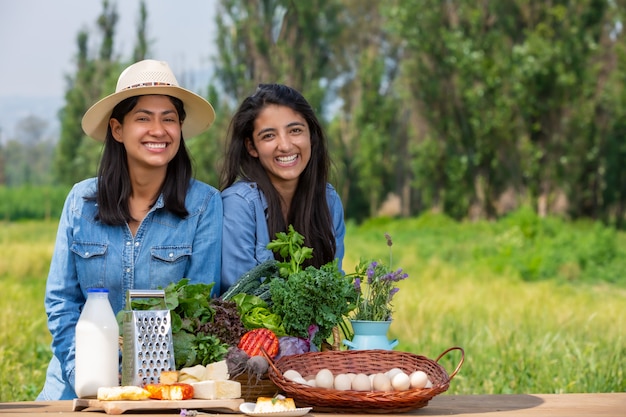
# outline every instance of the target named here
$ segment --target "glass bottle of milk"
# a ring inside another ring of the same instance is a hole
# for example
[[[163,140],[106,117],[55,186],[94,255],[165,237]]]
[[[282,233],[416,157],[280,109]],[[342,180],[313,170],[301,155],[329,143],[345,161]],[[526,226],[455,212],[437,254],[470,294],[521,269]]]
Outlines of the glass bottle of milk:
[[[75,391],[79,398],[95,397],[99,387],[110,387],[119,385],[119,327],[108,297],[109,290],[105,288],[89,288],[87,299],[76,326],[75,375]]]

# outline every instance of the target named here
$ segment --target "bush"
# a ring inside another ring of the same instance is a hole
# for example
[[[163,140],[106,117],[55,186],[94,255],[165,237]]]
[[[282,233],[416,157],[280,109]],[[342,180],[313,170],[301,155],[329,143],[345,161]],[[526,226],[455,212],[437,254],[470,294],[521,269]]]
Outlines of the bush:
[[[29,220],[44,220],[55,219],[60,216],[66,196],[69,192],[69,188],[64,186],[30,186],[10,187],[0,186],[0,219],[6,221]]]

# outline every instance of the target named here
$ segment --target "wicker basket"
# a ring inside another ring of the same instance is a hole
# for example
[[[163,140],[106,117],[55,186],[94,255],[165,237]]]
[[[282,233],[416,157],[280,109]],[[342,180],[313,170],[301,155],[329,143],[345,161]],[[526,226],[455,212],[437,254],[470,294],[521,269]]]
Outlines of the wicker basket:
[[[240,382],[241,386],[241,397],[247,402],[256,402],[259,397],[273,397],[282,391],[269,379],[268,373],[266,374],[260,379],[246,372],[231,379]]]
[[[459,371],[464,361],[464,350],[459,347],[452,347],[441,353],[435,361],[425,357],[405,352],[389,350],[359,350],[314,352],[283,357],[274,363],[270,361],[269,378],[284,394],[293,398],[298,407],[310,407],[319,412],[350,412],[373,413],[404,412],[426,406],[430,399],[448,389],[450,381]],[[431,388],[389,392],[377,392],[343,391],[332,389],[316,388],[286,380],[283,376],[284,372],[293,368],[306,378],[315,375],[320,370],[326,368],[336,374],[349,372],[371,374],[387,371],[395,367],[399,368],[408,373],[418,370],[426,372],[432,383]],[[453,350],[460,350],[461,358],[454,372],[449,376],[445,370],[438,362],[443,356]]]

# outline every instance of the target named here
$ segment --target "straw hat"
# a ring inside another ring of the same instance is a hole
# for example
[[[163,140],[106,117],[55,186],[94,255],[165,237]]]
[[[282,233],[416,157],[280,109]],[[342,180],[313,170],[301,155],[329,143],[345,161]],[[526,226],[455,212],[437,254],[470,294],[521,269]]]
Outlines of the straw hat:
[[[191,138],[207,130],[215,119],[214,109],[208,101],[196,94],[179,86],[175,77],[167,62],[152,60],[143,60],[131,65],[120,74],[117,84],[115,93],[108,96],[95,103],[84,115],[82,121],[82,127],[85,133],[96,140],[104,141],[106,136],[109,121],[113,108],[124,99],[135,96],[156,94],[172,96],[182,100],[186,114],[182,127],[182,131],[185,138]]]

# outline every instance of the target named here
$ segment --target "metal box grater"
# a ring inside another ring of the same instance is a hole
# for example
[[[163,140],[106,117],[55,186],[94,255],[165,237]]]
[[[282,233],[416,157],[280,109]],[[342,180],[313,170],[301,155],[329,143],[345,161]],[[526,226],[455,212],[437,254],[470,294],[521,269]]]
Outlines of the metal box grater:
[[[170,311],[165,306],[165,292],[161,290],[129,290],[127,294],[126,307],[123,317],[122,379],[122,385],[144,386],[151,383],[158,383],[161,372],[175,370],[175,362],[173,346]],[[163,310],[132,310],[132,298],[161,298]]]

